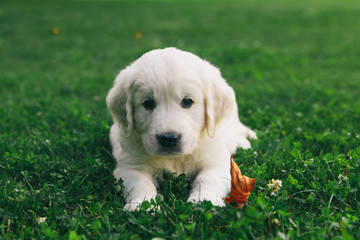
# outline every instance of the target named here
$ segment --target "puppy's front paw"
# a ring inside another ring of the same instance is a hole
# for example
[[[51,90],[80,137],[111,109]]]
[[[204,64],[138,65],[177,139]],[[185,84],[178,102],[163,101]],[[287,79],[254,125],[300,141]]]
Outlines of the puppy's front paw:
[[[132,202],[130,203],[129,203],[124,206],[124,210],[129,211],[139,211],[142,203]],[[160,206],[155,206],[151,205],[151,206],[144,209],[147,211],[151,211],[151,210],[155,211],[155,212],[160,210]]]
[[[218,206],[222,207],[225,206],[224,200],[220,197],[215,196],[215,195],[197,194],[191,194],[187,201],[187,202],[198,203],[202,202],[203,201],[210,201],[214,206]]]
[[[138,202],[129,202],[131,203],[127,203],[124,207],[124,210],[129,211],[137,211],[139,210],[139,206],[142,204]]]

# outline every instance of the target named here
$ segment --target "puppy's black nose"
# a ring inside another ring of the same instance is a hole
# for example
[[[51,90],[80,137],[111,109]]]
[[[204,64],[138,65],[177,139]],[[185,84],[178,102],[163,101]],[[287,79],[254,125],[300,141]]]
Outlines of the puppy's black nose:
[[[166,133],[157,134],[156,137],[160,145],[165,148],[170,149],[177,147],[178,143],[179,143],[181,136],[181,135],[176,133],[170,132]]]

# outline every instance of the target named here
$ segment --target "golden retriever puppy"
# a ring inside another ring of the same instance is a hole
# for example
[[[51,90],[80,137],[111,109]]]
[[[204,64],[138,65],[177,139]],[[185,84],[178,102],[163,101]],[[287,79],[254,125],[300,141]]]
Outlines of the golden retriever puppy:
[[[145,200],[149,200],[156,197],[158,182],[164,172],[184,173],[194,178],[193,186],[188,201],[197,203],[206,200],[211,201],[212,205],[224,206],[223,198],[229,193],[231,183],[230,174],[230,156],[239,147],[246,149],[250,148],[250,144],[247,138],[256,139],[256,134],[239,121],[238,111],[233,90],[222,77],[219,70],[208,62],[201,59],[193,54],[173,48],[149,51],[118,74],[113,87],[109,92],[106,100],[108,108],[114,118],[114,123],[110,131],[110,139],[117,164],[114,175],[117,180],[122,179],[126,201],[125,210],[135,210]]]

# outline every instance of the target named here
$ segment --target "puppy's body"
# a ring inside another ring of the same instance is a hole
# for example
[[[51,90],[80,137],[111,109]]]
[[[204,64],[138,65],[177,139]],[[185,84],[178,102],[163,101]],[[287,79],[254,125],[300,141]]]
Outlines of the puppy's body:
[[[205,200],[209,200],[215,205],[223,206],[223,199],[230,190],[230,155],[235,152],[237,147],[250,148],[250,144],[247,138],[256,138],[256,134],[239,121],[234,92],[226,83],[217,69],[207,62],[190,53],[171,48],[160,50],[154,50],[144,55],[120,73],[116,79],[114,86],[110,91],[107,98],[108,107],[114,118],[114,124],[111,129],[110,136],[114,156],[117,161],[117,165],[114,174],[117,180],[122,179],[125,188],[126,204],[125,208],[134,211],[141,202],[155,197],[157,193],[156,188],[158,179],[164,171],[180,173],[184,173],[195,178],[193,186],[188,201],[198,202]]]

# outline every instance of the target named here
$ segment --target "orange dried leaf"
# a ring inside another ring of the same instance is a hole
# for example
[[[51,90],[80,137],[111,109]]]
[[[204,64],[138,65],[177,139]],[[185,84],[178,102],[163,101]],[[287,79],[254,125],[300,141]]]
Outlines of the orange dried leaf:
[[[253,189],[255,185],[256,179],[253,179],[243,175],[241,175],[241,172],[237,164],[232,160],[233,155],[230,160],[231,162],[231,167],[230,171],[231,175],[231,187],[230,196],[225,197],[225,201],[228,205],[232,202],[238,203],[237,204],[236,208],[241,208],[248,200],[250,193]]]

